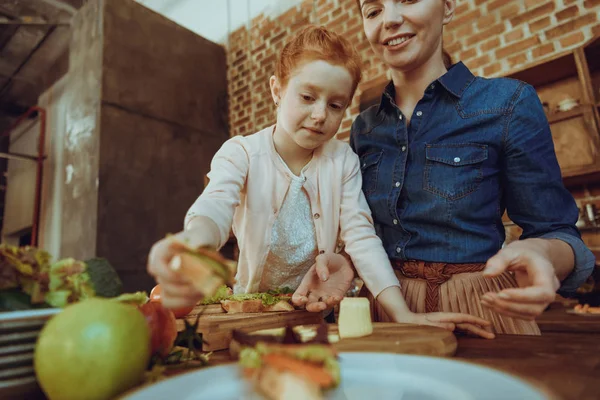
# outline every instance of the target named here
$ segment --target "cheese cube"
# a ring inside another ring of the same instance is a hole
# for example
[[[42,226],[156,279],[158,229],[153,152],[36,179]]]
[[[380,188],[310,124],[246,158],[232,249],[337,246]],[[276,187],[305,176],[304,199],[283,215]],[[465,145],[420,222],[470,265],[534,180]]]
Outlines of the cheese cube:
[[[348,338],[356,338],[370,335],[373,331],[370,310],[370,304],[368,299],[363,297],[358,297],[356,298],[344,298],[340,304],[339,319],[338,323],[339,335],[341,339]]]

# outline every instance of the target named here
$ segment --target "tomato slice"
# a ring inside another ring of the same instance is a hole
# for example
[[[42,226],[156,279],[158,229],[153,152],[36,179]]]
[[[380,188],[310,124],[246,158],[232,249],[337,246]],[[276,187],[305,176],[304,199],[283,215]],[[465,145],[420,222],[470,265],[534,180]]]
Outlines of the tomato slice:
[[[333,378],[323,367],[307,362],[296,359],[285,355],[272,353],[263,356],[264,362],[277,369],[289,371],[295,374],[305,378],[317,384],[321,387],[330,387],[333,383]]]

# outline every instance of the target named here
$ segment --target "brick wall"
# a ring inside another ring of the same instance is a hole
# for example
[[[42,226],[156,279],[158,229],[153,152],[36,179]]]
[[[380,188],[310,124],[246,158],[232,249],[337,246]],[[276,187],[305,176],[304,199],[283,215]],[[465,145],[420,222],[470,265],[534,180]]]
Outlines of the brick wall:
[[[500,76],[522,67],[579,45],[600,32],[600,0],[458,0],[455,18],[445,29],[445,46],[455,60],[461,60],[475,73],[482,76]],[[338,137],[347,138],[352,121],[358,113],[358,100],[361,93],[385,79],[386,69],[374,56],[362,31],[362,22],[354,0],[306,0],[275,18],[259,15],[251,21],[249,30],[244,26],[229,35],[228,68],[228,83],[230,99],[230,135],[250,134],[274,122],[275,110],[269,93],[268,78],[272,75],[276,56],[288,36],[306,24],[313,23],[324,25],[342,34],[354,43],[363,56],[364,64],[364,78],[342,124]]]
[[[577,46],[600,33],[600,0],[458,0],[455,17],[445,30],[444,45],[455,61],[461,60],[477,75],[490,77],[503,75]],[[307,23],[322,24],[342,34],[356,45],[363,57],[364,64],[363,79],[342,123],[338,138],[347,139],[352,121],[358,113],[359,98],[362,92],[379,84],[386,79],[386,70],[372,52],[362,31],[362,22],[354,0],[305,0],[301,4],[274,18],[259,15],[251,21],[249,30],[243,27],[233,32],[229,38],[228,65],[228,83],[230,99],[230,135],[250,134],[275,122],[275,109],[269,93],[268,78],[273,74],[276,55],[288,36]],[[582,186],[572,191],[580,206],[588,202],[596,203],[600,211],[600,186]],[[595,232],[582,232],[590,247],[600,250],[600,235]]]

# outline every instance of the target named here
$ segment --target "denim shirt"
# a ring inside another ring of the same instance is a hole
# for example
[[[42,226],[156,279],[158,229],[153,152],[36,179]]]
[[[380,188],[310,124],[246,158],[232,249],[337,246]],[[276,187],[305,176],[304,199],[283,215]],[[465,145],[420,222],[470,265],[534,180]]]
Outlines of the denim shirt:
[[[377,232],[390,259],[456,263],[484,263],[502,247],[505,237],[502,215],[506,209],[508,216],[524,230],[521,239],[532,238],[560,239],[572,247],[575,257],[575,269],[563,282],[559,293],[566,294],[572,292],[591,275],[596,259],[583,242],[575,225],[578,218],[578,209],[572,195],[564,188],[548,123],[536,91],[528,84],[508,78],[487,79],[474,76],[463,63],[457,63],[429,86],[415,108],[407,126],[405,117],[395,104],[395,90],[392,82],[387,85],[380,102],[361,113],[352,125],[350,144],[360,158],[364,192],[374,217]]]

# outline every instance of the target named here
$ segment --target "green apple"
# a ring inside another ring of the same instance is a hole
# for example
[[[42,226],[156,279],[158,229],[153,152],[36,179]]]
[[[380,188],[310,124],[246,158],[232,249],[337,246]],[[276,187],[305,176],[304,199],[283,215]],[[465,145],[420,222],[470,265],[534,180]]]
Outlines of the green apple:
[[[34,357],[34,366],[39,384],[50,400],[68,400],[75,399],[98,400],[111,399],[140,382],[148,365],[150,357],[150,330],[144,317],[137,307],[105,299],[91,298],[66,307],[63,311],[52,318],[43,328],[37,341]]]

